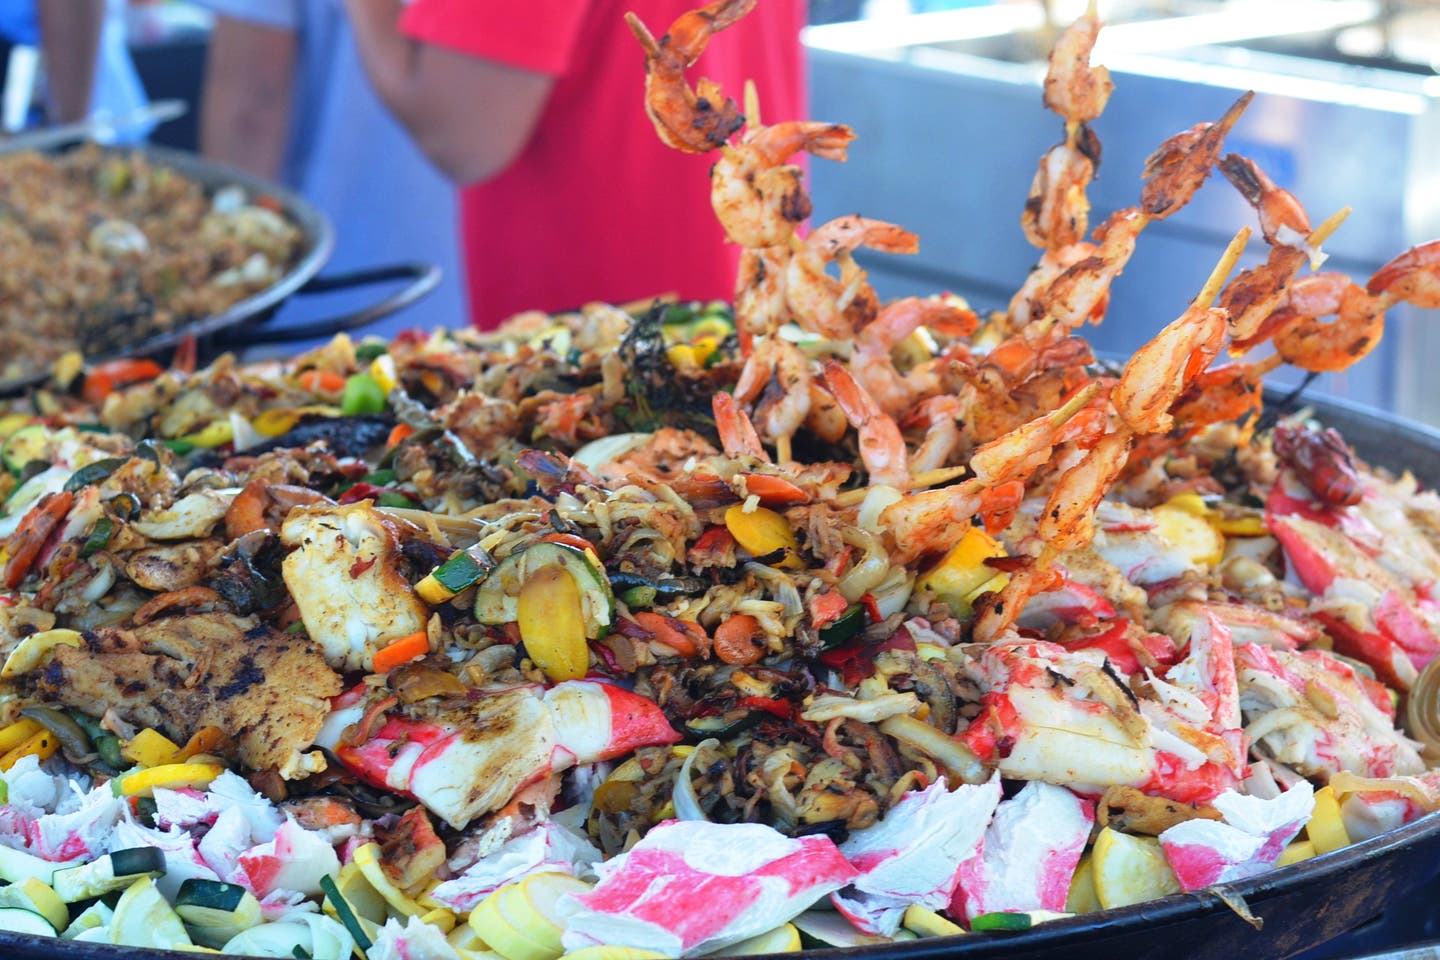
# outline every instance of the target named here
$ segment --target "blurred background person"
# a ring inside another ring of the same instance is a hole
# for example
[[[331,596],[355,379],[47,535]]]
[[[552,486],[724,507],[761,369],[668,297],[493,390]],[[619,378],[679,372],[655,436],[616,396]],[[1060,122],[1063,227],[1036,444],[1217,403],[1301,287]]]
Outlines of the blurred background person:
[[[456,201],[453,187],[425,157],[377,99],[362,68],[344,11],[335,0],[202,0],[215,15],[202,94],[200,148],[206,157],[288,185],[328,215],[336,229],[336,249],[325,270],[327,274],[416,260],[441,266],[441,286],[414,306],[363,329],[362,333],[388,335],[407,327],[461,326],[466,320],[457,237],[455,233]],[[354,294],[363,304],[373,301],[374,293]],[[307,304],[306,313],[320,312]]]
[[[126,117],[146,105],[146,95],[125,44],[126,0],[0,0],[0,89],[7,90],[6,128],[13,130],[26,125],[36,80],[43,77],[45,94],[41,101],[44,123],[70,123],[101,114],[116,118]],[[142,140],[149,127],[124,132],[127,140]],[[23,54],[26,50],[38,50],[40,71],[34,70],[35,60]],[[21,52],[11,71],[12,55]]]
[[[365,66],[380,96],[424,150],[462,189],[460,203],[465,267],[472,321],[485,329],[524,309],[562,310],[594,300],[624,302],[671,291],[687,299],[729,299],[733,293],[739,249],[728,244],[709,204],[708,169],[716,156],[681,154],[660,142],[644,109],[645,55],[623,19],[632,10],[660,37],[677,17],[696,6],[694,0],[539,0],[523,4],[484,0],[345,0]],[[710,77],[739,102],[746,78],[756,81],[765,122],[805,118],[803,61],[799,37],[805,14],[802,0],[761,0],[739,27],[716,34],[687,78]]]

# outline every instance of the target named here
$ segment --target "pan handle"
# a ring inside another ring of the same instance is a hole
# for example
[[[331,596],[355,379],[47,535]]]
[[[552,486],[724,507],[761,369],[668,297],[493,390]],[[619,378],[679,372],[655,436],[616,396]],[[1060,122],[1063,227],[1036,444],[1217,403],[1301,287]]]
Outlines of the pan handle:
[[[404,280],[409,282],[399,290],[377,303],[353,312],[297,325],[254,327],[235,333],[234,338],[247,346],[271,343],[283,343],[322,338],[368,325],[415,303],[433,290],[441,278],[441,269],[433,264],[415,262],[383,266],[312,278],[297,290],[296,294],[326,293],[379,283]]]

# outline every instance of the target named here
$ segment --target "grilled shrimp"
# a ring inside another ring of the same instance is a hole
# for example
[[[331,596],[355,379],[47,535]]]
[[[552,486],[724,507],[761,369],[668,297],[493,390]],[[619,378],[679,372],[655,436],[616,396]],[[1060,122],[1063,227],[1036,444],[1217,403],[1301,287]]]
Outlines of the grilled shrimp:
[[[744,125],[745,117],[734,100],[724,96],[716,83],[702,78],[693,90],[686,82],[684,73],[703,53],[712,34],[733,25],[753,9],[757,0],[717,0],[708,6],[683,14],[671,24],[667,33],[657,41],[634,13],[627,14],[626,21],[646,52],[645,107],[662,142],[681,151],[701,153],[720,147]]]
[[[734,298],[735,321],[742,348],[747,356],[754,338],[770,334],[783,324],[788,316],[785,288],[786,264],[791,253],[787,248],[776,247],[765,249],[745,249],[741,255]]]
[[[1193,307],[1134,352],[1111,396],[1116,411],[1129,429],[1137,433],[1164,433],[1174,425],[1174,417],[1169,411],[1220,351],[1226,331],[1226,312],[1219,308],[1199,308]]]
[[[884,484],[904,490],[910,486],[911,476],[904,441],[897,424],[843,366],[832,360],[827,362],[822,373],[824,384],[858,432],[860,455],[872,484]]]
[[[1215,166],[1226,135],[1253,98],[1253,92],[1247,92],[1238,99],[1217,122],[1203,123],[1170,138],[1147,159],[1144,170],[1141,207],[1147,215],[1157,220],[1166,218],[1188,204]]]
[[[852,253],[862,246],[893,253],[915,253],[918,249],[918,237],[892,223],[855,216],[843,216],[816,228],[801,245],[790,260],[786,281],[787,303],[797,322],[807,330],[833,339],[849,339],[859,327],[874,319],[878,311],[878,301],[867,281],[866,273],[854,261]],[[839,264],[841,274],[838,280],[827,273],[830,263]]]
[[[1077,261],[1058,276],[1040,298],[1042,312],[1069,329],[1076,329],[1087,321],[1098,322],[1114,278],[1121,273],[1133,254],[1138,236],[1150,220],[1139,208],[1132,207],[1117,211],[1096,230],[1098,245],[1092,253]]]
[[[1022,230],[1033,245],[1049,250],[1081,242],[1088,230],[1089,202],[1085,192],[1093,178],[1098,164],[1099,143],[1086,125],[1079,128],[1079,143],[1062,142],[1053,147],[1041,158],[1021,218]]]
[[[759,399],[755,414],[759,429],[766,438],[777,445],[778,457],[782,462],[790,459],[790,441],[806,420],[810,410],[810,391],[812,379],[808,360],[795,345],[778,337],[757,338],[736,384],[735,399],[745,404]]]
[[[799,151],[842,162],[854,133],[844,125],[818,122],[792,121],[746,131],[738,145],[726,147],[712,170],[712,205],[730,241],[751,249],[787,245],[797,226],[810,215],[812,203],[802,187],[802,169],[784,162]]]
[[[1277,186],[1253,160],[1234,153],[1225,156],[1218,165],[1222,173],[1258,213],[1264,238],[1270,244],[1284,243],[1307,236],[1311,230],[1308,214],[1292,193]],[[1290,233],[1282,235],[1282,230]]]
[[[900,342],[924,325],[950,336],[966,336],[976,329],[978,321],[974,312],[940,300],[909,297],[890,303],[856,335],[850,366],[851,371],[870,396],[891,416],[899,416],[911,408],[918,398],[935,393],[939,388],[939,379],[933,368],[917,369],[902,375],[894,366],[892,351]]]
[[[1092,10],[1074,22],[1062,33],[1049,57],[1049,65],[1044,82],[1044,104],[1059,115],[1069,124],[1082,124],[1096,119],[1103,111],[1114,88],[1108,70],[1102,66],[1091,66],[1090,60],[1102,23]]]
[[[1370,352],[1378,342],[1383,331],[1387,298],[1373,296],[1342,273],[1327,272],[1308,276],[1291,284],[1286,305],[1278,313],[1278,328],[1273,341],[1276,351],[1285,361],[1308,371],[1321,372],[1344,370]],[[1327,323],[1320,320],[1327,315],[1335,320]]]
[[[1048,248],[1028,275],[1024,283],[1011,299],[1008,308],[1008,314],[1015,329],[1022,329],[1033,320],[1039,319],[1044,313],[1043,297],[1055,281],[1070,268],[1095,254],[1096,245],[1086,242],[1080,242],[1065,246]],[[1103,317],[1108,301],[1108,290],[1094,305],[1088,319],[1096,324]]]
[[[1384,295],[1394,300],[1402,300],[1419,307],[1433,309],[1440,308],[1440,240],[1433,240],[1410,248],[1381,267],[1368,281],[1366,291],[1372,295]]]

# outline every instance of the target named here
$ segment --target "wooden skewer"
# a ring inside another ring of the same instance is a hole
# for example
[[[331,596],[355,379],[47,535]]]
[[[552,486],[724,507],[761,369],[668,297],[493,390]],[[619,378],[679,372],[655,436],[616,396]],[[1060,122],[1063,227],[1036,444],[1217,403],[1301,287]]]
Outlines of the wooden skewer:
[[[920,472],[911,477],[911,489],[920,489],[940,485],[964,476],[969,471],[967,466],[955,466]],[[835,497],[833,503],[843,507],[857,505],[863,501],[869,492],[870,487],[842,492]]]
[[[1250,238],[1251,230],[1248,226],[1242,228],[1231,241],[1197,297],[1195,301],[1195,307],[1202,310],[1207,309],[1211,306],[1218,295],[1226,278],[1234,267]]]
[[[1352,211],[1351,207],[1347,205],[1333,214],[1312,231],[1306,240],[1307,244],[1313,247],[1318,247],[1330,237],[1348,217]]]
[[[746,125],[748,130],[757,130],[761,125],[760,108],[757,89],[753,79],[746,79],[744,87],[744,111],[746,118]]]

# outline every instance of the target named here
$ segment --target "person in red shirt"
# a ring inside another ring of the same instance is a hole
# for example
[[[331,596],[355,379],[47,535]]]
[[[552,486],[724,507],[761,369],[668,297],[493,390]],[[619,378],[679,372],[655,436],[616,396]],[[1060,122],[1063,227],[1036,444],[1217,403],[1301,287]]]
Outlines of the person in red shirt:
[[[699,5],[695,0],[412,0],[346,0],[366,67],[380,95],[434,162],[462,187],[461,226],[472,322],[485,329],[524,309],[562,310],[595,300],[625,302],[669,292],[686,299],[729,299],[733,294],[739,249],[727,242],[709,204],[709,168],[716,156],[680,154],[660,142],[644,107],[645,55],[623,18],[631,10],[659,37],[678,16]],[[739,102],[746,79],[754,79],[766,122],[803,118],[802,0],[762,0],[740,23],[715,35],[687,79],[709,78]]]

